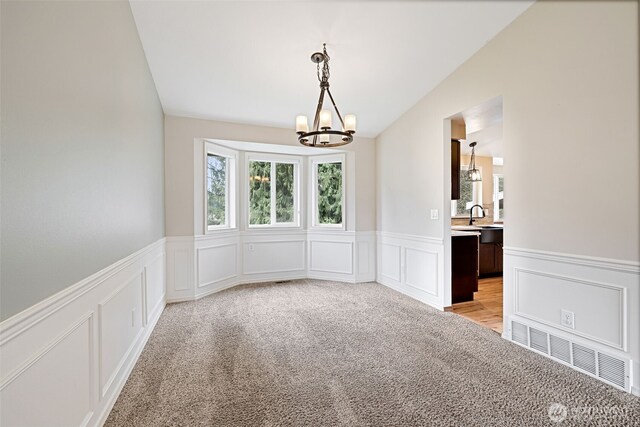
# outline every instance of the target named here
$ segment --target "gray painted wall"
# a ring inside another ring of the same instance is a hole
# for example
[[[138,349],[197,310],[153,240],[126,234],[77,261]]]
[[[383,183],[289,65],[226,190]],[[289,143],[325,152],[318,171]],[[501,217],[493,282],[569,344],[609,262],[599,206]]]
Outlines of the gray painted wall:
[[[1,184],[1,233],[0,319],[5,319],[58,292],[163,237],[164,233],[164,178],[163,113],[137,32],[128,2],[24,2],[2,1],[1,6]]]

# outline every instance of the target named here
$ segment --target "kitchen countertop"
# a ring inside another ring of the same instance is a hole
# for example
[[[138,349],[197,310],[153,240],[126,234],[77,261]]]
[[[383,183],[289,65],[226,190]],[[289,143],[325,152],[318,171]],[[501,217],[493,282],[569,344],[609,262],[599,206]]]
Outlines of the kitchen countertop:
[[[454,231],[480,231],[484,228],[495,229],[503,229],[503,224],[482,224],[478,225],[465,225],[451,226],[451,230]]]
[[[452,237],[457,237],[480,236],[481,233],[479,231],[469,230],[468,231],[456,230],[452,229],[451,234]]]

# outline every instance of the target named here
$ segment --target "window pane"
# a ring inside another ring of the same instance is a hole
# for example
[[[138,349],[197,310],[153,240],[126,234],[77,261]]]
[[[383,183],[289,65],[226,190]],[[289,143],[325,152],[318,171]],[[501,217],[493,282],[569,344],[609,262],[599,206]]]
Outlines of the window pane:
[[[503,197],[504,187],[504,177],[499,175],[498,180],[498,197],[499,203],[498,218],[500,219],[504,219]]]
[[[294,222],[294,165],[292,164],[276,163],[276,223],[289,223]]]
[[[460,169],[460,198],[457,202],[456,209],[456,216],[462,216],[469,215],[469,212],[467,208],[468,203],[473,202],[473,185],[472,181],[470,181],[467,170]]]
[[[342,224],[342,165],[339,161],[335,163],[323,163],[317,165],[317,185],[318,187],[317,204],[318,224]]]
[[[210,226],[226,225],[226,166],[227,160],[225,157],[209,154],[208,153],[207,158],[208,171],[207,174],[208,179],[207,188],[207,225]]]
[[[271,162],[250,161],[249,165],[249,223],[253,225],[271,224],[271,185],[270,181],[271,177]]]

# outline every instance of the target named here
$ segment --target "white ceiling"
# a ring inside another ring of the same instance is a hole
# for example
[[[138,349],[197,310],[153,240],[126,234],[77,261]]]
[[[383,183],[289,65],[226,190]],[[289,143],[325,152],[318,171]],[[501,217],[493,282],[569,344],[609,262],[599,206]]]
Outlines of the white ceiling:
[[[462,154],[471,154],[471,148],[467,145],[471,142],[478,142],[475,151],[477,156],[494,157],[503,157],[503,140],[502,136],[503,110],[503,103],[501,96],[487,101],[479,105],[470,108],[455,116],[461,117],[465,124],[466,130],[466,143],[462,144],[461,149]]]
[[[358,135],[375,137],[531,5],[533,1],[316,1],[131,1],[132,11],[165,114],[292,128],[297,114],[313,115],[319,93],[315,65],[308,58],[326,42],[330,57],[332,93],[342,114],[355,113],[358,118]]]

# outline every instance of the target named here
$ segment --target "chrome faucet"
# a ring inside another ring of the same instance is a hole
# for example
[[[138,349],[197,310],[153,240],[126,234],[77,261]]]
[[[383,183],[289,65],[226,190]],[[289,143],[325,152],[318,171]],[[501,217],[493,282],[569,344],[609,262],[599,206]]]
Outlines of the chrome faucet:
[[[473,218],[473,210],[475,207],[479,207],[481,209],[482,217],[483,218],[485,217],[485,213],[484,209],[481,205],[477,204],[474,204],[470,209],[470,216],[469,225],[472,226],[473,224],[474,219]]]

